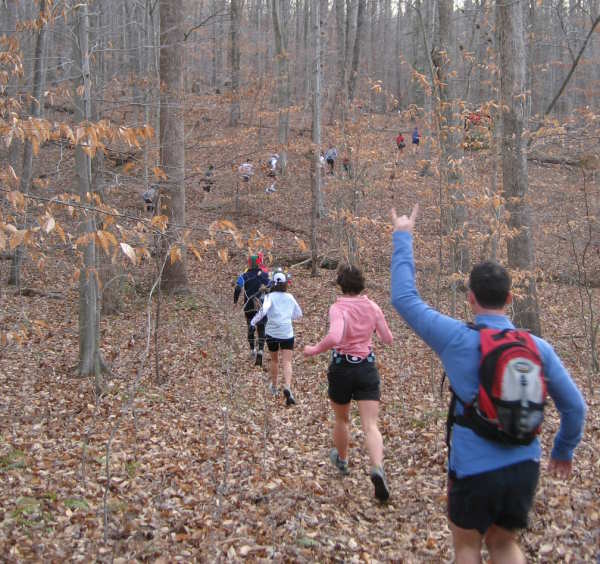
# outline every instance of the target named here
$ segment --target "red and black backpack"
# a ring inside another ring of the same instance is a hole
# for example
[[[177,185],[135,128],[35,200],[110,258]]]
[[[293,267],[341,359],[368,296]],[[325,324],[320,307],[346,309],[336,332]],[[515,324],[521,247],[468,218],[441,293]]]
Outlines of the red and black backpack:
[[[479,368],[479,386],[477,395],[471,403],[465,403],[452,392],[452,399],[448,416],[447,442],[449,442],[451,429],[453,423],[468,427],[482,437],[509,445],[525,445],[531,443],[540,432],[547,392],[545,379],[540,354],[534,340],[527,331],[514,329],[499,330],[470,324],[469,327],[479,332],[481,357]],[[464,411],[463,415],[454,415],[457,400],[463,404]]]

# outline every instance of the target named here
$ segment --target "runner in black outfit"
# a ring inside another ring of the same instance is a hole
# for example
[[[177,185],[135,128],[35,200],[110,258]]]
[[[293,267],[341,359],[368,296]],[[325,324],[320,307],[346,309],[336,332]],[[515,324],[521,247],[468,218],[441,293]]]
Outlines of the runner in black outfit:
[[[255,328],[250,325],[250,321],[261,307],[262,303],[262,293],[261,286],[269,287],[271,284],[268,274],[262,263],[262,256],[260,254],[248,256],[248,269],[238,277],[233,296],[234,304],[237,304],[242,288],[244,293],[243,297],[244,301],[243,306],[248,328],[248,340],[252,356],[255,358],[255,366],[261,366],[262,365],[265,336],[266,317],[256,324],[256,330],[258,333],[257,343],[255,345]]]

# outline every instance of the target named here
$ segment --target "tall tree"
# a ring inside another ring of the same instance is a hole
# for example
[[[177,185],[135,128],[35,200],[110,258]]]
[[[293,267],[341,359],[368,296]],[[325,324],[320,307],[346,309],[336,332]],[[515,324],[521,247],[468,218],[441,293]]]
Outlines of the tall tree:
[[[46,12],[46,0],[39,0],[39,14],[37,22],[37,34],[34,58],[33,82],[31,95],[30,114],[31,118],[39,118],[43,115],[45,80],[45,66],[46,44],[48,14]],[[33,162],[34,148],[31,140],[26,140],[24,144],[22,172],[21,179],[21,191],[28,195],[31,188],[33,170]],[[8,284],[21,288],[21,267],[25,250],[25,245],[19,245],[15,250],[12,258]]]
[[[528,180],[528,171],[524,132],[526,125],[528,100],[523,19],[523,11],[519,2],[496,2],[496,23],[499,36],[498,44],[500,64],[500,101],[502,125],[502,168],[503,186],[507,209],[510,215],[509,226],[515,234],[507,240],[508,266],[517,272],[519,277],[513,302],[514,321],[517,326],[526,328],[540,336],[541,330],[534,272],[535,262],[531,226],[531,212],[527,202]]]
[[[453,0],[437,0],[439,23],[432,50],[432,60],[435,73],[434,79],[436,83],[435,92],[438,98],[437,118],[439,125],[440,159],[440,170],[446,186],[449,203],[447,213],[443,213],[445,228],[451,240],[450,267],[451,273],[466,273],[469,269],[469,253],[464,230],[467,217],[464,192],[462,185],[463,178],[462,163],[462,131],[456,83],[453,73],[457,71],[458,66],[451,56],[451,49],[454,44],[453,21]],[[447,207],[444,202],[440,202],[443,210]]]
[[[364,25],[366,6],[366,0],[358,0],[358,8],[357,12],[355,38],[353,47],[352,62],[348,80],[348,94],[349,102],[352,103],[356,93],[356,84],[357,80],[360,57],[361,43],[362,45],[364,34]]]
[[[170,252],[170,258],[166,259],[162,280],[165,290],[171,293],[187,292],[187,279],[185,263],[185,250],[182,243],[182,234],[185,223],[185,173],[184,90],[183,78],[184,68],[184,38],[183,21],[184,17],[183,0],[162,0],[160,6],[160,77],[161,83],[160,94],[160,163],[167,178],[163,186],[162,206],[160,213],[166,212],[168,217],[167,244],[162,247]]]
[[[18,17],[17,10],[17,0],[0,1],[0,20],[5,28],[5,35],[18,39],[17,28],[17,21]],[[13,168],[18,175],[19,173],[19,163],[21,152],[21,143],[19,139],[14,136],[8,150],[9,163]],[[15,73],[8,78],[6,93],[9,99],[18,99],[19,76]]]
[[[313,57],[312,94],[312,140],[311,173],[312,204],[311,213],[311,242],[312,264],[312,275],[316,276],[317,270],[318,244],[317,239],[317,225],[318,219],[322,214],[321,170],[320,161],[321,131],[321,40],[320,17],[319,10],[313,5],[311,9],[312,25],[312,53]]]
[[[330,123],[334,122],[336,109],[339,109],[342,117],[344,116],[345,98],[344,94],[346,69],[346,42],[345,11],[345,0],[335,0],[336,42],[336,69],[335,94],[332,98],[331,102]],[[352,15],[348,13],[348,18]]]
[[[240,46],[239,42],[240,31],[241,11],[240,0],[231,0],[230,45],[231,81],[231,94],[230,125],[233,127],[237,126],[241,118],[240,95]]]
[[[106,369],[100,350],[100,319],[99,286],[95,238],[97,228],[95,214],[91,211],[86,211],[81,224],[81,237],[83,248],[83,265],[79,275],[79,375],[95,377],[96,390],[102,389],[101,374]],[[83,125],[88,125],[92,114],[89,38],[89,19],[88,2],[78,2],[75,10],[76,28],[74,52],[80,69],[80,86],[76,89],[75,96],[76,120]],[[82,201],[87,201],[92,191],[92,170],[90,152],[82,143],[78,143],[75,148],[76,170],[79,188],[79,194]]]
[[[284,175],[287,163],[287,150],[289,131],[290,82],[289,71],[288,32],[288,26],[289,0],[272,0],[272,15],[276,54],[277,78],[278,110],[278,137],[281,171]]]

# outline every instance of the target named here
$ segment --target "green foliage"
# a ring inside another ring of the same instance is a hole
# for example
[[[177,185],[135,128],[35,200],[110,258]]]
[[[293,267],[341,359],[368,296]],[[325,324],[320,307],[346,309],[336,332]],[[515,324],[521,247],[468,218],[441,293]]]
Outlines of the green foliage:
[[[64,501],[65,506],[72,510],[77,509],[82,509],[89,510],[89,505],[84,498],[69,498]]]
[[[198,301],[195,296],[190,294],[191,295],[185,295],[179,296],[176,302],[175,309],[178,311],[197,311],[200,309],[200,305]]]
[[[0,457],[0,471],[4,471],[19,468],[26,468],[25,457],[25,453],[17,449],[13,449],[7,454]]]

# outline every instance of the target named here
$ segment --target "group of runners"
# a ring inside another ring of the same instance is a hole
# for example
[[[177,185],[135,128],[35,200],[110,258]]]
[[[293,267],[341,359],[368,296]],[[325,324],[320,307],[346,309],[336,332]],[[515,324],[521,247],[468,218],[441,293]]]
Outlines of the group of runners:
[[[412,136],[413,154],[416,154],[420,144],[420,140],[421,136],[418,127],[419,126],[415,126],[412,132]],[[404,137],[402,132],[400,132],[396,138],[396,143],[399,153],[402,154],[404,149],[406,146]]]
[[[481,562],[481,545],[486,544],[492,562],[522,563],[526,561],[517,541],[518,530],[526,527],[540,472],[541,447],[538,436],[547,394],[552,398],[560,415],[560,427],[554,439],[549,466],[550,473],[563,478],[570,476],[574,450],[582,437],[586,408],[583,396],[549,343],[541,338],[515,328],[503,310],[511,301],[511,282],[507,269],[490,260],[474,266],[469,277],[468,301],[475,323],[468,323],[444,315],[427,305],[421,298],[416,287],[412,236],[418,211],[418,204],[409,216],[398,216],[392,209],[393,247],[391,266],[391,302],[406,324],[439,356],[453,392],[448,421],[448,516],[457,564]],[[370,472],[375,498],[385,502],[391,495],[383,464],[383,441],[377,425],[380,398],[380,379],[371,339],[375,332],[383,343],[390,345],[393,338],[381,308],[364,294],[365,280],[361,270],[351,264],[339,267],[336,281],[342,293],[329,309],[329,331],[319,343],[303,347],[305,357],[332,351],[328,371],[328,394],[334,416],[333,445],[328,457],[341,475],[349,474],[350,405],[353,399],[357,402],[371,467]],[[234,303],[243,293],[250,349],[256,364],[261,365],[265,341],[271,355],[269,389],[277,395],[280,360],[284,379],[283,396],[288,407],[297,402],[292,390],[293,321],[301,318],[302,310],[289,291],[289,276],[280,269],[270,276],[260,254],[250,256],[247,270],[239,276],[234,289]]]

